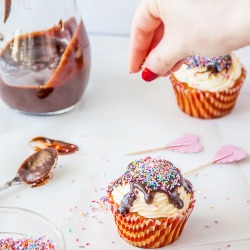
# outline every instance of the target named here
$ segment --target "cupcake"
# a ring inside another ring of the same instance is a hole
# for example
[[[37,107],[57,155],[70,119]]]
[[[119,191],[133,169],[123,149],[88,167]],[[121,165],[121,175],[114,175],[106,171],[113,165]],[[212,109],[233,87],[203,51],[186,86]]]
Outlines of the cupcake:
[[[186,223],[193,209],[195,202],[192,184],[182,176],[180,170],[167,160],[159,158],[153,158],[147,157],[143,159],[134,161],[128,165],[125,173],[110,185],[107,191],[109,201],[116,225],[117,225],[119,235],[127,242],[133,246],[145,248],[156,248],[165,246],[177,240],[181,234]]]
[[[218,118],[226,115],[231,112],[235,105],[245,78],[246,76],[246,72],[236,56],[232,54],[221,57],[209,58],[198,56],[187,57],[181,68],[177,71],[171,74],[170,79],[172,83],[175,93],[178,105],[182,111],[194,117],[205,119]]]

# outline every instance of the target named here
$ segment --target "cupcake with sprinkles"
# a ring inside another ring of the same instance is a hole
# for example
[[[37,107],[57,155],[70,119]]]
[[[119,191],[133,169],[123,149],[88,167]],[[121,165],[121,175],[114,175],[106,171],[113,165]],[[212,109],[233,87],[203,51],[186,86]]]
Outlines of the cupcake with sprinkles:
[[[191,183],[183,177],[179,169],[170,162],[161,158],[153,158],[147,157],[140,160],[136,160],[129,164],[125,173],[110,185],[107,190],[109,203],[110,203],[115,222],[117,226],[119,235],[127,242],[133,246],[145,248],[159,248],[171,244],[179,238],[192,211],[195,203],[193,188]]]
[[[171,74],[170,79],[172,83],[175,93],[178,105],[183,112],[194,117],[204,119],[209,119],[222,117],[230,113],[233,109],[235,105],[244,81],[246,77],[246,71],[238,59],[234,54],[210,58],[199,56],[191,56],[186,58],[184,63],[179,70]]]

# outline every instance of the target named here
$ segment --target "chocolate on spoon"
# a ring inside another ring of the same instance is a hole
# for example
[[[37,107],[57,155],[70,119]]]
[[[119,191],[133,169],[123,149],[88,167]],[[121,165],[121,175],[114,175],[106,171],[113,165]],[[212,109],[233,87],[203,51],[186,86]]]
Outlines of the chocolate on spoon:
[[[52,177],[52,171],[55,167],[58,159],[58,151],[52,148],[45,148],[31,155],[22,163],[17,172],[17,174],[13,179],[9,181],[1,187],[0,186],[0,191],[2,191],[11,186],[25,183],[31,185],[31,187],[35,187],[43,185],[47,183]]]

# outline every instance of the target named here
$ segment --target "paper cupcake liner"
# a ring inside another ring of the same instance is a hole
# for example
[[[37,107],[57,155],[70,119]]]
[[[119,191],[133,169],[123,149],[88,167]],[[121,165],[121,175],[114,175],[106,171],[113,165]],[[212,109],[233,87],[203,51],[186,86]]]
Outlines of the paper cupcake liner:
[[[170,244],[177,240],[181,234],[185,226],[186,222],[190,215],[193,209],[196,200],[192,200],[190,204],[188,209],[182,213],[179,217],[171,218],[148,219],[141,216],[136,213],[129,213],[123,216],[117,212],[117,205],[111,202],[111,210],[114,216],[115,222],[117,226],[119,235],[128,243],[134,246],[144,248],[157,248],[165,246]]]
[[[226,115],[230,113],[234,107],[236,103],[238,97],[240,93],[241,88],[246,77],[246,71],[242,66],[242,73],[240,77],[235,82],[234,86],[224,91],[214,92],[204,91],[188,87],[185,83],[179,82],[172,74],[170,77],[176,97],[179,108],[184,112],[189,115],[197,118],[206,119],[218,118]]]

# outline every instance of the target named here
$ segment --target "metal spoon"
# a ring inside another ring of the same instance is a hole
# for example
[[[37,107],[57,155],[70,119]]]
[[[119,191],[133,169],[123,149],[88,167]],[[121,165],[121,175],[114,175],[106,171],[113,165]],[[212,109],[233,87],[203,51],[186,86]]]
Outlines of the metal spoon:
[[[29,184],[33,187],[34,187],[46,184],[52,177],[53,176],[52,171],[55,167],[58,159],[58,151],[52,148],[45,148],[31,155],[22,163],[17,172],[17,175],[11,180],[6,183],[1,187],[0,186],[0,191],[2,191],[13,185],[23,184],[24,183]]]

